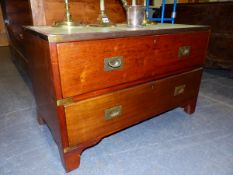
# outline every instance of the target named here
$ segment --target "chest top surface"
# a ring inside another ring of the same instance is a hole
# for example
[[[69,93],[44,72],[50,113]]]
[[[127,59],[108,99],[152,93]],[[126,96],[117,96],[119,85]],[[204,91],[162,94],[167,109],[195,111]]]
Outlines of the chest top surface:
[[[175,24],[162,24],[150,25],[140,28],[130,28],[125,24],[120,24],[113,27],[104,27],[82,26],[68,28],[64,28],[47,26],[26,26],[24,29],[38,36],[43,39],[47,40],[49,42],[55,43],[75,41],[90,40],[101,39],[120,38],[124,37],[143,36],[147,35],[168,34],[180,32],[199,31],[204,31],[209,30],[208,26],[193,25]]]

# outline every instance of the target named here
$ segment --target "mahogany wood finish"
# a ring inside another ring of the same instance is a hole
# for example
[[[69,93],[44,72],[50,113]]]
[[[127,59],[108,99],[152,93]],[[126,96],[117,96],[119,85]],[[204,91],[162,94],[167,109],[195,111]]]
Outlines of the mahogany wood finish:
[[[197,100],[196,96],[195,98],[194,98],[187,103],[184,107],[184,111],[189,114],[193,114],[195,111]]]
[[[80,163],[80,156],[83,150],[97,143],[103,138],[113,133],[145,120],[166,111],[176,107],[183,107],[186,112],[190,114],[194,112],[200,83],[205,52],[207,48],[209,32],[197,31],[193,32],[191,28],[189,32],[179,32],[172,34],[122,38],[60,43],[52,43],[40,38],[33,33],[25,31],[24,37],[26,52],[26,57],[30,58],[29,63],[30,72],[37,104],[38,120],[39,124],[47,123],[58,146],[62,161],[67,172],[68,172],[78,167]],[[103,66],[103,58],[114,56],[124,56],[124,65],[122,69],[105,72]],[[118,116],[105,121],[105,111],[116,106],[121,106],[122,111]],[[189,56],[179,57],[178,54],[179,47],[191,46],[191,51]],[[57,101],[67,97],[73,100],[71,104],[57,105]]]
[[[61,112],[60,109],[61,107],[57,108],[55,101],[56,101],[56,95],[54,86],[57,83],[52,80],[54,80],[51,66],[54,65],[50,62],[53,60],[50,53],[50,47],[47,41],[39,39],[32,35],[25,33],[25,40],[27,51],[25,56],[30,57],[29,68],[30,73],[37,105],[38,118],[39,122],[44,121],[47,123],[55,139],[56,143],[60,146],[66,145],[62,138],[63,134],[63,128],[61,129],[60,125],[62,125],[62,121],[59,121],[59,116]]]
[[[1,0],[1,5],[3,13],[4,20],[6,21],[6,28],[9,35],[10,45],[13,57],[17,64],[20,69],[28,74],[28,61],[25,55],[25,51],[24,38],[22,30],[22,25],[34,25],[38,26],[45,25],[52,25],[56,21],[62,21],[64,18],[64,0]],[[95,23],[99,13],[99,1],[93,0],[70,0],[71,12],[74,20],[77,20],[83,23],[87,24],[91,23]],[[106,0],[106,10],[109,17],[114,23],[121,23],[126,21],[125,12],[121,4],[120,0]]]
[[[46,123],[50,129],[59,150],[62,161],[67,172],[77,168],[80,163],[80,155],[83,150],[97,143],[106,136],[172,108],[180,106],[188,113],[194,112],[201,75],[201,68],[203,63],[209,35],[208,28],[205,32],[192,29],[183,32],[179,31],[173,34],[98,40],[60,43],[49,43],[32,33],[26,31],[22,34],[22,25],[51,25],[56,21],[61,21],[64,17],[64,0],[2,0],[1,3],[8,33],[10,37],[10,45],[14,55],[18,58],[25,69],[29,70],[37,105],[38,119],[39,124]],[[99,1],[93,0],[70,0],[71,11],[73,19],[86,23],[95,23],[99,12]],[[106,0],[106,12],[112,22],[121,23],[126,21],[125,12],[119,0]],[[104,57],[124,56],[124,65],[122,69],[107,72],[103,71]],[[119,105],[123,108],[122,115],[107,121],[103,120],[103,110]],[[178,57],[178,48],[184,46],[191,46],[190,56]],[[62,100],[67,97],[72,99],[74,103],[67,105],[57,105],[57,100]]]
[[[61,153],[65,155],[62,158],[63,164],[65,168],[66,171],[69,172],[79,167],[80,166],[80,162],[81,154],[85,149],[92,146],[96,144],[100,141],[101,141],[101,138],[97,138],[93,140],[88,141],[90,142],[82,143],[83,144],[77,147],[73,148],[72,148],[66,152],[65,150],[65,154],[63,153]]]
[[[150,77],[154,77],[168,74],[171,72],[180,71],[192,67],[202,65],[207,47],[208,37],[207,32],[199,32],[195,33],[188,33],[156,36],[138,37],[103,40],[102,42],[96,41],[87,41],[67,43],[58,44],[58,59],[60,71],[63,97],[69,97],[101,89]],[[121,69],[114,71],[104,71],[104,58],[115,57],[116,56],[123,56],[123,66]],[[191,52],[189,56],[181,57],[178,56],[179,48],[183,46],[191,46]]]
[[[177,4],[177,10],[176,23],[186,24],[201,25],[210,25],[212,33],[211,34],[210,41],[207,58],[205,64],[206,67],[212,68],[216,68],[233,69],[233,51],[232,53],[233,47],[233,21],[232,23],[233,17],[233,2],[211,2],[207,3],[195,3],[181,4]],[[170,16],[173,6],[168,4],[166,8],[167,15]]]
[[[69,145],[74,146],[90,140],[108,135],[112,133],[130,126],[131,125],[146,119],[162,112],[185,103],[188,99],[192,99],[196,97],[198,93],[201,74],[202,70],[197,70],[160,80],[147,83],[134,87],[121,90],[100,96],[81,101],[65,107]],[[119,116],[111,120],[106,120],[104,116],[105,114],[105,110],[120,105],[122,108],[122,114]],[[185,85],[184,93],[174,96],[174,92],[176,87],[181,85]]]

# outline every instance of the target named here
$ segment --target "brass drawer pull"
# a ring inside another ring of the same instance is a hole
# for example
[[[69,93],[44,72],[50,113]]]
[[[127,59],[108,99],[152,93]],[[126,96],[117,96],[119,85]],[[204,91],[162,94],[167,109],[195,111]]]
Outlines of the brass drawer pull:
[[[114,118],[119,117],[122,113],[122,106],[116,106],[105,110],[105,120],[110,120]]]
[[[121,69],[123,65],[123,57],[121,56],[115,56],[117,57],[105,58],[104,61],[104,69],[105,71],[109,71],[119,69]]]
[[[175,87],[174,96],[177,96],[183,94],[185,90],[186,85],[184,85],[186,84]]]
[[[179,52],[178,53],[179,57],[182,57],[189,56],[191,51],[191,47],[189,46],[184,46],[179,48]]]

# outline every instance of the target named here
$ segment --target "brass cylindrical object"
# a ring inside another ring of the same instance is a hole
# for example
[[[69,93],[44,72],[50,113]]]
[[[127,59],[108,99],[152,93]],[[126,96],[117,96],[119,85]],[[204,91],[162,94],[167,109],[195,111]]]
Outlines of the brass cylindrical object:
[[[64,0],[65,6],[65,12],[64,21],[57,22],[56,21],[54,26],[61,27],[66,27],[79,26],[80,24],[79,22],[75,22],[72,20],[72,16],[70,12],[70,7],[69,0]]]

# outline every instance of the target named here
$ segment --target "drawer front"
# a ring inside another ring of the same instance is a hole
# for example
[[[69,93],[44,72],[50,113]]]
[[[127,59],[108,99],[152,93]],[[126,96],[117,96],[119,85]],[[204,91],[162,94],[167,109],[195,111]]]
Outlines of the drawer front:
[[[198,66],[203,64],[206,49],[208,40],[208,32],[194,32],[192,33],[187,33],[163,35],[137,37],[90,41],[84,41],[69,43],[62,43],[57,45],[58,51],[58,57],[63,97],[69,97],[107,88],[126,83],[137,81],[141,82],[168,74],[170,75],[178,71],[186,70],[192,67]]]
[[[118,91],[97,97],[81,101],[65,107],[66,118],[69,142],[70,146],[74,146],[81,143],[89,141],[96,138],[100,138],[115,132],[160,113],[172,108],[183,105],[189,100],[197,96],[201,77],[202,70],[199,69],[194,71],[186,73],[160,80],[151,82],[134,87]]]

